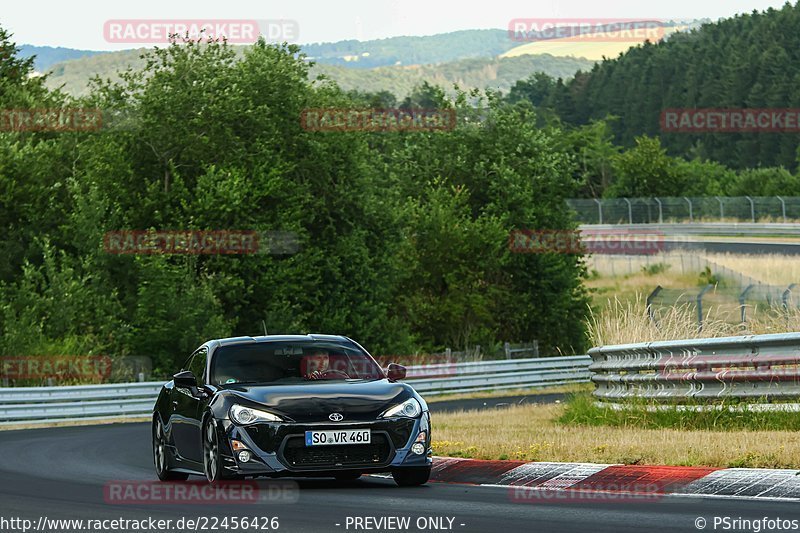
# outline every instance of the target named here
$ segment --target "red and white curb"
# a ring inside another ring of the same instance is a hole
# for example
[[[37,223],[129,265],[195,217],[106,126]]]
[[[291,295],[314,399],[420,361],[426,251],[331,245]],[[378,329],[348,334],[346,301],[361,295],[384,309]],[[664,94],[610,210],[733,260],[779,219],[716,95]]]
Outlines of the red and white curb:
[[[724,469],[705,467],[658,466],[608,464],[498,461],[435,457],[430,481],[508,487],[513,498],[520,500],[549,499],[535,495],[566,493],[572,500],[586,500],[588,494],[606,494],[605,498],[595,497],[596,500],[613,500],[609,495],[627,495],[626,502],[636,500],[647,501],[668,495],[681,496],[755,499],[786,501],[800,501],[800,470],[786,470],[735,468]],[[548,498],[558,500],[564,497]]]

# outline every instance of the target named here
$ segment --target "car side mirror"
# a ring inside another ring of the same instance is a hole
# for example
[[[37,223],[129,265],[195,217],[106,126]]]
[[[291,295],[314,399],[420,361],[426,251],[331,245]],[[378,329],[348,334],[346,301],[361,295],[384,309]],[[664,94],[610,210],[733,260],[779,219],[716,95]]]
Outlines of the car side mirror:
[[[392,381],[403,380],[406,376],[407,370],[404,366],[394,363],[390,363],[386,370],[387,378]]]
[[[176,387],[187,388],[197,388],[198,385],[196,376],[190,371],[186,370],[177,373],[173,375],[173,381]]]

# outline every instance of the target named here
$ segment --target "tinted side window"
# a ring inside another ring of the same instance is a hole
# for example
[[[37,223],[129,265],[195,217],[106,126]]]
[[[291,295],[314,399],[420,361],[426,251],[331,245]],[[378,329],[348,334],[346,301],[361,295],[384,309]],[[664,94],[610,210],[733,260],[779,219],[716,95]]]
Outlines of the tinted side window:
[[[187,370],[191,371],[197,378],[200,383],[204,382],[206,365],[207,353],[207,349],[201,349],[194,353],[187,363],[186,371]]]

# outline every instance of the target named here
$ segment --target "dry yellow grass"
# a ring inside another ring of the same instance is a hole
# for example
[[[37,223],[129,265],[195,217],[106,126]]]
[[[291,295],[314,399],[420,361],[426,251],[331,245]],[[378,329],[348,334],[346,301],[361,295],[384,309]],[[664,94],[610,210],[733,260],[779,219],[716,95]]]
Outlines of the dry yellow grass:
[[[696,308],[690,304],[685,304],[661,307],[656,310],[658,321],[657,326],[649,317],[646,308],[644,294],[638,294],[636,298],[623,301],[617,299],[609,300],[606,306],[599,311],[590,315],[588,326],[590,341],[593,346],[603,346],[664,340],[723,337],[750,334],[784,333],[800,331],[800,309],[791,308],[787,311],[779,307],[769,308],[748,312],[752,317],[745,326],[732,319],[732,309],[721,310],[710,306],[705,312],[702,331],[698,329]]]
[[[504,53],[499,57],[515,57],[523,55],[548,54],[560,57],[582,57],[590,60],[599,61],[605,57],[614,58],[640,43],[615,41],[607,42],[579,42],[563,40],[547,40],[536,42],[528,43],[515,48]]]
[[[658,325],[651,321],[647,312],[644,295],[638,294],[635,299],[622,301],[618,299],[612,299],[598,314],[592,313],[588,325],[589,334],[592,346],[598,346],[690,338],[702,338],[735,335],[742,331],[738,325],[707,319],[704,323],[702,332],[697,328],[697,317],[695,309],[687,305],[670,306],[658,309]]]
[[[665,287],[684,287],[693,288],[697,286],[700,269],[696,272],[681,274],[679,269],[671,268],[656,274],[647,274],[641,270],[645,263],[639,265],[634,263],[631,268],[634,269],[633,273],[617,275],[602,274],[586,282],[586,286],[593,292],[595,305],[605,306],[610,298],[622,300],[635,299],[637,294],[647,294],[659,285]],[[598,267],[607,269],[609,265],[600,263],[589,264],[589,268]],[[668,259],[664,259],[662,262],[669,264]]]
[[[772,254],[766,255],[720,254],[706,254],[707,258],[711,261],[769,284],[780,285],[788,285],[792,283],[800,283],[800,260],[793,256]]]
[[[606,308],[616,300],[622,301],[635,300],[650,293],[657,286],[672,288],[684,287],[689,292],[696,290],[700,281],[699,277],[706,264],[705,259],[678,253],[667,253],[654,256],[611,256],[595,255],[587,258],[587,267],[595,275],[584,284],[590,289],[592,296],[592,304],[594,308]],[[647,268],[659,265],[665,268],[660,271],[654,271]]]
[[[781,308],[779,299],[770,307],[765,300],[761,305],[750,301],[746,305],[747,325],[740,324],[741,312],[738,295],[745,288],[735,285],[737,279],[728,279],[722,274],[723,285],[708,292],[703,298],[703,331],[697,329],[697,310],[693,300],[703,282],[700,276],[706,260],[768,284],[786,287],[791,283],[800,282],[800,261],[793,257],[780,255],[754,256],[739,254],[706,254],[700,257],[669,253],[653,257],[644,256],[627,258],[597,256],[589,259],[588,266],[599,273],[586,283],[592,291],[594,312],[589,321],[591,343],[596,346],[662,340],[800,331],[800,311],[791,305],[788,313]],[[668,306],[658,302],[654,309],[659,320],[659,326],[654,325],[646,313],[645,298],[658,285],[670,289],[682,288],[685,292],[676,305]],[[661,271],[651,269],[653,265],[668,266]],[[798,296],[792,298],[797,302]]]
[[[668,287],[682,287],[693,288],[697,286],[700,272],[705,268],[706,260],[767,284],[786,286],[792,283],[800,283],[800,261],[794,256],[774,254],[766,255],[724,254],[715,254],[707,253],[695,256],[686,253],[671,252],[652,256],[607,256],[597,255],[587,258],[587,265],[590,270],[595,270],[599,275],[586,283],[588,287],[594,289],[599,293],[628,294],[632,292],[648,292],[657,285]],[[665,270],[656,274],[646,274],[647,267],[655,264],[666,266]]]
[[[685,431],[670,429],[638,429],[611,427],[566,426],[555,422],[563,411],[564,405],[527,405],[511,407],[490,413],[469,411],[435,415],[433,419],[434,454],[443,456],[534,461],[585,462],[635,464],[729,466],[785,468],[797,468],[800,463],[800,434],[788,431]]]
[[[593,33],[593,38],[581,39],[576,38],[550,39],[526,43],[505,52],[500,57],[513,57],[531,54],[549,54],[554,56],[583,57],[591,60],[600,61],[605,57],[614,58],[634,46],[643,44],[645,37],[637,41],[629,39],[621,40],[617,34],[605,32]],[[677,31],[685,30],[686,26],[679,26],[674,28],[664,28],[663,34],[668,35]],[[652,41],[654,36],[648,33],[647,37]],[[660,32],[654,37],[658,40],[662,32]],[[605,36],[608,40],[601,40]]]

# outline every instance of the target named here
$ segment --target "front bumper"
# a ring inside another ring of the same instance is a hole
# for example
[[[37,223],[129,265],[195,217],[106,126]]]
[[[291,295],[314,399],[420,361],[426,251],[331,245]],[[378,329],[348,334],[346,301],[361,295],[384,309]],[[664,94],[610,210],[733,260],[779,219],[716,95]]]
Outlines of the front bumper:
[[[428,466],[432,465],[430,417],[427,411],[416,419],[398,418],[342,423],[321,422],[307,423],[261,423],[248,426],[238,426],[228,419],[219,420],[221,460],[229,474],[241,476],[306,476],[334,474],[338,472],[355,471],[366,473],[389,472],[399,468]],[[372,437],[370,444],[306,447],[304,441],[305,430],[340,430],[344,429],[370,429]],[[241,462],[231,448],[231,438],[240,441],[252,455],[248,462]],[[426,433],[424,444],[425,452],[419,455],[410,451],[421,431]]]

